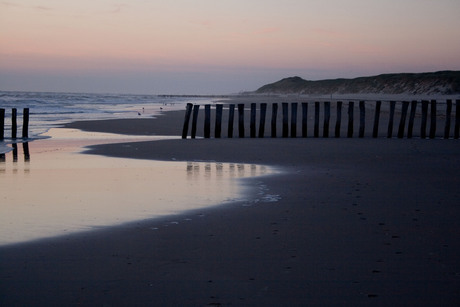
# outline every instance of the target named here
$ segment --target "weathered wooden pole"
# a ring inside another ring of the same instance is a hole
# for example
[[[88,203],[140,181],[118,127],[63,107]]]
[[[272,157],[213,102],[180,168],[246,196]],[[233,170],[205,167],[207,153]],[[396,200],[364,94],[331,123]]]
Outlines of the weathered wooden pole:
[[[427,120],[428,108],[428,104],[429,102],[425,100],[422,100],[422,111],[421,126],[421,130],[420,135],[421,133],[421,138],[424,139],[426,138],[426,132]]]
[[[374,117],[373,135],[373,138],[377,138],[378,136],[379,122],[381,106],[381,101],[376,101],[376,105]]]
[[[303,102],[302,105],[302,137],[305,138],[307,137],[307,133],[308,113],[308,102]]]
[[[390,101],[390,110],[388,127],[387,134],[387,138],[392,138],[394,121],[395,108],[396,102],[394,101]]]
[[[317,138],[319,137],[319,124],[320,108],[320,104],[319,102],[315,102],[315,113],[314,130],[314,137]]]
[[[22,137],[24,138],[28,138],[29,120],[29,108],[24,108],[23,111],[23,124]]]
[[[362,138],[364,137],[365,127],[365,103],[364,101],[360,101],[359,103],[360,115],[360,120],[359,133],[359,137]]]
[[[266,115],[267,103],[261,103],[260,106],[260,114],[259,131],[258,136],[259,138],[263,138],[265,133],[265,125]]]
[[[185,115],[183,128],[182,133],[182,139],[186,139],[187,137],[188,130],[190,118],[192,110],[193,104],[191,103],[187,103],[186,108],[186,110]]]
[[[340,137],[341,124],[342,110],[342,101],[337,101],[337,112],[335,130],[335,137],[338,138]]]
[[[408,132],[407,136],[408,138],[412,138],[413,134],[413,129],[415,118],[416,111],[417,105],[417,101],[415,100],[414,99],[411,103],[411,107],[409,119],[408,128]]]
[[[238,104],[238,118],[239,122],[238,126],[239,132],[239,136],[240,138],[244,138],[245,137],[244,124],[244,104]]]
[[[204,138],[210,138],[211,124],[211,106],[208,104],[206,104],[205,107],[205,112],[204,131]]]
[[[448,99],[446,102],[446,120],[444,132],[444,139],[449,139],[450,135],[451,118],[452,106],[452,100]]]
[[[405,124],[408,110],[409,102],[407,101],[403,101],[402,104],[402,110],[400,122],[398,132],[398,138],[403,138],[404,136]]]
[[[292,103],[291,106],[291,136],[292,138],[296,138],[297,136],[297,115],[298,103]]]
[[[436,126],[437,108],[437,104],[436,100],[431,100],[431,112],[430,117],[431,115],[430,131],[429,138],[431,139],[435,138],[436,130]]]
[[[228,129],[228,138],[233,138],[233,134],[234,118],[235,105],[234,104],[230,104],[229,107],[229,112]]]
[[[456,100],[456,110],[455,123],[454,134],[454,138],[457,139],[459,138],[460,130],[460,100]]]
[[[288,117],[288,103],[282,103],[282,136],[283,138],[287,138],[289,135],[289,127],[288,122],[289,124]]]
[[[193,140],[196,136],[197,126],[197,122],[199,111],[200,105],[194,105],[193,108],[192,126],[191,134],[191,138],[193,138]]]
[[[323,137],[328,138],[329,136],[329,131],[330,113],[330,103],[331,102],[327,101],[325,102],[324,103],[324,111],[323,130]]]
[[[271,136],[272,138],[276,138],[277,136],[277,115],[278,105],[277,103],[273,103],[272,106],[272,110],[271,127]]]
[[[0,109],[0,140],[4,140],[4,123],[5,113],[5,109],[1,108]]]
[[[347,136],[348,138],[352,138],[353,137],[354,115],[354,103],[353,101],[349,101],[348,108],[348,129]]]
[[[12,122],[11,137],[12,139],[16,139],[17,135],[17,110],[18,109],[14,108],[12,110]]]
[[[222,119],[223,105],[221,104],[216,104],[216,109],[215,128],[215,138],[221,138],[221,129]]]
[[[256,103],[251,103],[250,108],[250,136],[251,138],[255,138],[256,136]]]

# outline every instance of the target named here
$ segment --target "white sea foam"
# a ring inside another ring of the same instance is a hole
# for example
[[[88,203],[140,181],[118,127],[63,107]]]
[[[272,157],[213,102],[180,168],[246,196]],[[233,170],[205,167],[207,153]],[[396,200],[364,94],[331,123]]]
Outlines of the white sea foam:
[[[51,93],[33,92],[16,92],[0,91],[0,107],[5,109],[5,139],[8,139],[11,134],[11,113],[12,108],[17,108],[18,124],[18,137],[22,132],[22,124],[23,108],[30,108],[29,136],[33,138],[38,136],[53,127],[74,121],[83,120],[90,120],[124,118],[154,117],[164,111],[173,110],[181,110],[185,108],[185,104],[189,102],[196,103],[212,103],[212,98],[145,95],[108,94]]]

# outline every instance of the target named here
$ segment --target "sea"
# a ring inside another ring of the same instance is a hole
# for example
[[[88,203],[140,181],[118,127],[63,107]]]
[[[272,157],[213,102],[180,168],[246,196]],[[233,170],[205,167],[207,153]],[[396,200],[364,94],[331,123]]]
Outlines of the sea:
[[[17,109],[18,138],[22,135],[23,108],[29,108],[30,113],[29,130],[29,140],[43,138],[42,134],[54,127],[58,127],[66,123],[81,120],[93,120],[126,118],[153,117],[164,111],[179,110],[185,109],[186,103],[211,103],[216,97],[181,96],[159,95],[119,94],[66,93],[48,92],[26,92],[0,91],[0,108],[5,109],[4,141],[0,143],[0,153],[11,149],[5,145],[11,142],[11,115],[13,107]]]
[[[255,203],[277,201],[279,196],[268,194],[268,189],[260,182],[242,180],[275,173],[272,168],[260,165],[193,161],[188,162],[129,159],[79,154],[85,146],[107,142],[121,142],[140,141],[136,138],[158,139],[162,136],[122,136],[83,132],[72,129],[56,129],[63,124],[80,120],[98,120],[105,119],[154,117],[169,110],[185,110],[186,103],[203,104],[212,103],[223,98],[216,97],[98,94],[24,92],[4,92],[0,93],[0,108],[6,109],[4,139],[0,144],[0,246],[95,230],[107,227],[167,216],[173,220],[153,226],[149,231],[155,231],[160,228],[169,227],[203,217],[202,213],[194,214],[195,210],[226,203],[242,202],[245,206]],[[21,140],[23,108],[30,108],[29,138]],[[18,140],[11,139],[11,113],[13,108],[17,108]],[[191,212],[188,217],[179,217],[183,212]]]

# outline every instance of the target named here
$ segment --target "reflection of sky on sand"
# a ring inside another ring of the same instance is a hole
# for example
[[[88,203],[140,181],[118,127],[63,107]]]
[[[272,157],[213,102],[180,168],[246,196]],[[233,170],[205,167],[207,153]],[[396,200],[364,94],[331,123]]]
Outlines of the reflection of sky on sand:
[[[79,154],[82,145],[102,142],[95,133],[91,138],[55,138],[36,141],[25,145],[17,143],[17,149],[0,157],[0,244],[5,244],[52,236],[148,218],[178,213],[188,210],[210,206],[241,197],[242,190],[240,184],[232,179],[266,174],[271,171],[264,166],[220,163],[196,162],[168,162],[114,158]],[[112,138],[111,142],[121,141]],[[124,142],[129,137],[122,137]]]

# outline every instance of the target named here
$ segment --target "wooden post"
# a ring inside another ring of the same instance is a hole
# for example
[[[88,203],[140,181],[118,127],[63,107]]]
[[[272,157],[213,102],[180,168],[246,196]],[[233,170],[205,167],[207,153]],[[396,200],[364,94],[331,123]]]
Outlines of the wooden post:
[[[12,122],[11,137],[12,139],[16,139],[17,135],[17,110],[18,109],[14,108],[12,110]]]
[[[364,137],[365,125],[365,103],[364,101],[360,101],[359,103],[360,115],[360,122],[359,133],[359,137],[362,138]]]
[[[24,138],[28,138],[29,120],[29,108],[24,108],[23,111],[23,124],[22,137]]]
[[[315,114],[314,131],[314,137],[317,138],[319,137],[319,122],[320,108],[320,104],[319,102],[315,102]]]
[[[187,137],[189,123],[193,105],[192,103],[187,103],[186,108],[184,123],[183,128],[182,135],[182,139],[186,139]]]
[[[376,105],[374,117],[373,135],[373,138],[377,138],[378,136],[379,122],[381,106],[381,101],[376,101]]]
[[[323,131],[323,137],[328,138],[329,136],[329,131],[330,113],[330,103],[331,102],[327,101],[325,102],[324,103],[324,112]]]
[[[307,137],[307,133],[308,113],[308,102],[304,102],[303,104],[302,102],[302,137],[305,138]]]
[[[353,101],[349,101],[348,110],[348,129],[347,136],[348,138],[352,138],[353,136],[354,116],[354,103]]]
[[[436,130],[436,123],[437,111],[436,109],[437,105],[436,100],[431,100],[431,114],[430,133],[429,138],[431,139],[435,138]]]
[[[3,140],[4,140],[4,123],[5,113],[5,109],[1,108],[0,109],[0,141]]]
[[[446,102],[446,120],[444,132],[444,139],[449,139],[450,135],[451,118],[452,104],[452,100],[448,99]]]
[[[229,107],[229,112],[228,129],[228,138],[233,138],[233,134],[234,118],[234,114],[235,106],[234,104],[230,104]]]
[[[204,138],[210,138],[210,134],[211,118],[211,108],[210,104],[206,104],[205,107],[205,113],[204,130]]]
[[[244,104],[238,104],[238,109],[239,129],[239,136],[240,138],[244,138],[245,137],[244,124]]]
[[[276,138],[277,134],[277,115],[278,105],[277,103],[273,103],[272,106],[272,110],[271,127],[271,136],[272,138]]]
[[[456,100],[456,108],[455,123],[454,134],[454,138],[457,139],[459,138],[460,126],[460,100]]]
[[[259,132],[258,137],[261,138],[265,137],[264,136],[265,130],[265,123],[266,115],[267,103],[261,103],[260,106],[260,115]]]
[[[398,138],[403,138],[404,136],[405,125],[407,114],[409,103],[408,101],[403,101],[402,104],[402,110],[400,122],[398,132]]]
[[[342,101],[337,101],[337,115],[335,129],[335,137],[338,138],[340,137],[341,124],[342,110]]]
[[[288,117],[288,103],[282,103],[282,117],[283,115],[282,124],[282,137],[285,138],[289,136],[289,129],[288,122],[289,124]]]
[[[256,136],[256,103],[251,103],[250,108],[251,106],[250,113],[250,136],[251,138],[255,138]]]
[[[390,101],[390,111],[388,127],[387,134],[387,138],[392,138],[393,130],[394,119],[395,109],[396,102],[394,101]]]
[[[215,129],[215,138],[221,138],[221,131],[222,117],[223,105],[221,104],[216,104],[216,110]]]
[[[413,133],[413,129],[415,117],[416,112],[417,102],[418,101],[414,100],[411,103],[411,108],[410,112],[408,128],[408,132],[407,136],[408,138],[412,138]]]
[[[297,136],[297,115],[298,103],[292,103],[291,106],[291,136],[292,138],[296,138]]]
[[[197,122],[199,111],[199,109],[200,105],[194,105],[193,108],[192,128],[191,133],[191,138],[193,138],[193,140],[196,136],[197,126]]]
[[[428,104],[429,102],[425,100],[422,100],[422,110],[421,129],[421,137],[422,139],[426,138],[426,130],[427,120],[428,108]]]

